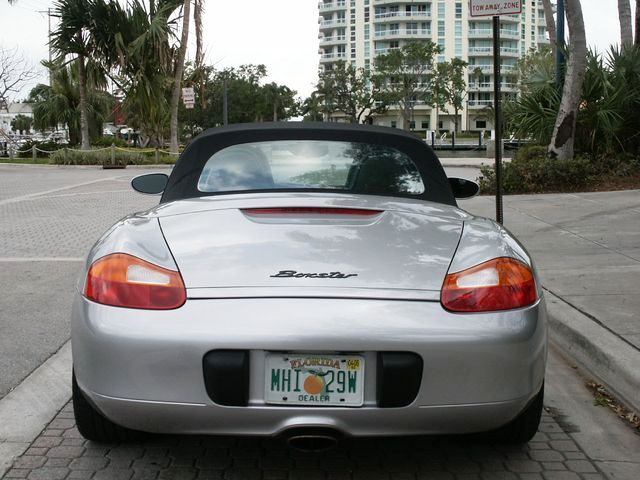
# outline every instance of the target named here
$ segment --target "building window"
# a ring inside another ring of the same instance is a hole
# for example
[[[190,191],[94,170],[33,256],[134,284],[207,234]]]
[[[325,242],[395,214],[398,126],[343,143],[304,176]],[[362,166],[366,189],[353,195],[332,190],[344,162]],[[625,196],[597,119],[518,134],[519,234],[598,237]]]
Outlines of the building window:
[[[443,20],[439,20],[438,23],[438,36],[440,37],[444,37],[445,35],[445,21]]]
[[[410,121],[410,129],[413,130],[415,129],[415,121]]]
[[[458,19],[462,19],[462,3],[460,2],[456,2],[455,7],[455,18]]]
[[[395,121],[391,121],[391,127],[393,128],[397,128],[397,122]]]
[[[486,129],[486,120],[476,120],[475,125],[476,123],[476,129]]]
[[[429,129],[429,121],[422,121],[421,124],[421,128],[427,130]]]

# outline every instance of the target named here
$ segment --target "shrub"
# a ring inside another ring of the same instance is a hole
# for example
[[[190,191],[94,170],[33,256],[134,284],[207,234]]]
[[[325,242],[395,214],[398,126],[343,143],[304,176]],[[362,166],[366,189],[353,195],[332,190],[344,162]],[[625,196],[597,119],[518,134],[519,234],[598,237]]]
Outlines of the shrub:
[[[503,163],[503,190],[504,194],[525,193],[534,193],[564,191],[577,191],[586,188],[592,181],[598,169],[595,163],[584,157],[576,157],[572,159],[563,161],[548,158],[544,147],[534,146],[521,148],[510,162]],[[485,166],[481,168],[482,177],[480,182],[482,193],[495,193],[495,172],[492,166]]]
[[[64,149],[51,154],[50,163],[62,165],[103,165],[112,163],[111,149],[89,150],[80,150]],[[141,165],[164,164],[173,164],[177,161],[177,156],[160,153],[156,159],[155,151],[129,151],[115,150],[115,165]]]

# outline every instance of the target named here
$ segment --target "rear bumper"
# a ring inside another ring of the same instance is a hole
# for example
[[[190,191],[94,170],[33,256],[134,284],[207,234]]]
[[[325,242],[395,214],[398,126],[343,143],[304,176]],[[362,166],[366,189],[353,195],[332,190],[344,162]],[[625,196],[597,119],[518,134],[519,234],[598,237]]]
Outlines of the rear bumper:
[[[281,298],[190,300],[178,310],[157,312],[109,307],[96,304],[78,295],[73,307],[72,332],[74,367],[80,388],[106,417],[124,426],[145,431],[173,433],[271,435],[295,426],[329,426],[350,435],[388,435],[434,433],[467,433],[494,429],[508,422],[520,413],[542,386],[546,357],[546,323],[544,301],[523,310],[487,314],[457,315],[444,311],[438,302],[349,299],[285,299]],[[325,352],[351,352],[365,355],[365,405],[360,408],[312,408],[266,405],[263,400],[265,354],[270,351]],[[250,351],[249,407],[218,406],[207,396],[201,363],[205,354],[213,349],[241,349]],[[402,408],[378,408],[376,401],[376,354],[382,351],[413,351],[424,359],[420,390],[414,402]]]

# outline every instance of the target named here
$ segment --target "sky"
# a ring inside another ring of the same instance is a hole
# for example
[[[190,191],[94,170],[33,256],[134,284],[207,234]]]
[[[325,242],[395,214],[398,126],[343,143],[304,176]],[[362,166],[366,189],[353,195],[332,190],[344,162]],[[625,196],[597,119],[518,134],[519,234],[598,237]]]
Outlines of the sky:
[[[308,96],[313,90],[318,68],[318,20],[317,0],[237,0],[233,1],[205,0],[204,31],[207,64],[214,64],[218,69],[250,63],[266,65],[269,73],[267,80],[287,85],[297,91],[300,96]],[[53,5],[53,0],[19,0],[11,7],[6,0],[0,0],[0,46],[7,48],[17,48],[37,66],[40,60],[47,58],[47,13],[38,13]],[[582,0],[588,44],[604,52],[612,43],[619,43],[620,37],[616,0]],[[39,82],[46,82],[46,74],[42,70],[40,79],[25,87],[20,95],[24,98],[32,86]],[[193,28],[191,30],[188,56],[193,56],[195,51]],[[630,0],[634,10],[636,1]]]

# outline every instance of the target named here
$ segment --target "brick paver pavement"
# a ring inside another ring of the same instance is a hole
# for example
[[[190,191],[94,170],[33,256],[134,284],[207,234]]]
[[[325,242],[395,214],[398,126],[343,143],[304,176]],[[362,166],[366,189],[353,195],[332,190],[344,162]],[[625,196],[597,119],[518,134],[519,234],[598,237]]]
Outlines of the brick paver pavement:
[[[5,479],[24,478],[35,480],[89,479],[97,480],[190,479],[255,480],[383,480],[605,480],[604,476],[551,415],[545,411],[539,432],[529,444],[522,446],[508,446],[488,444],[479,439],[456,437],[425,437],[370,439],[357,439],[324,453],[305,453],[290,449],[281,440],[255,438],[187,436],[151,436],[145,443],[113,445],[103,445],[84,440],[76,429],[71,404],[67,404],[6,474]]]

